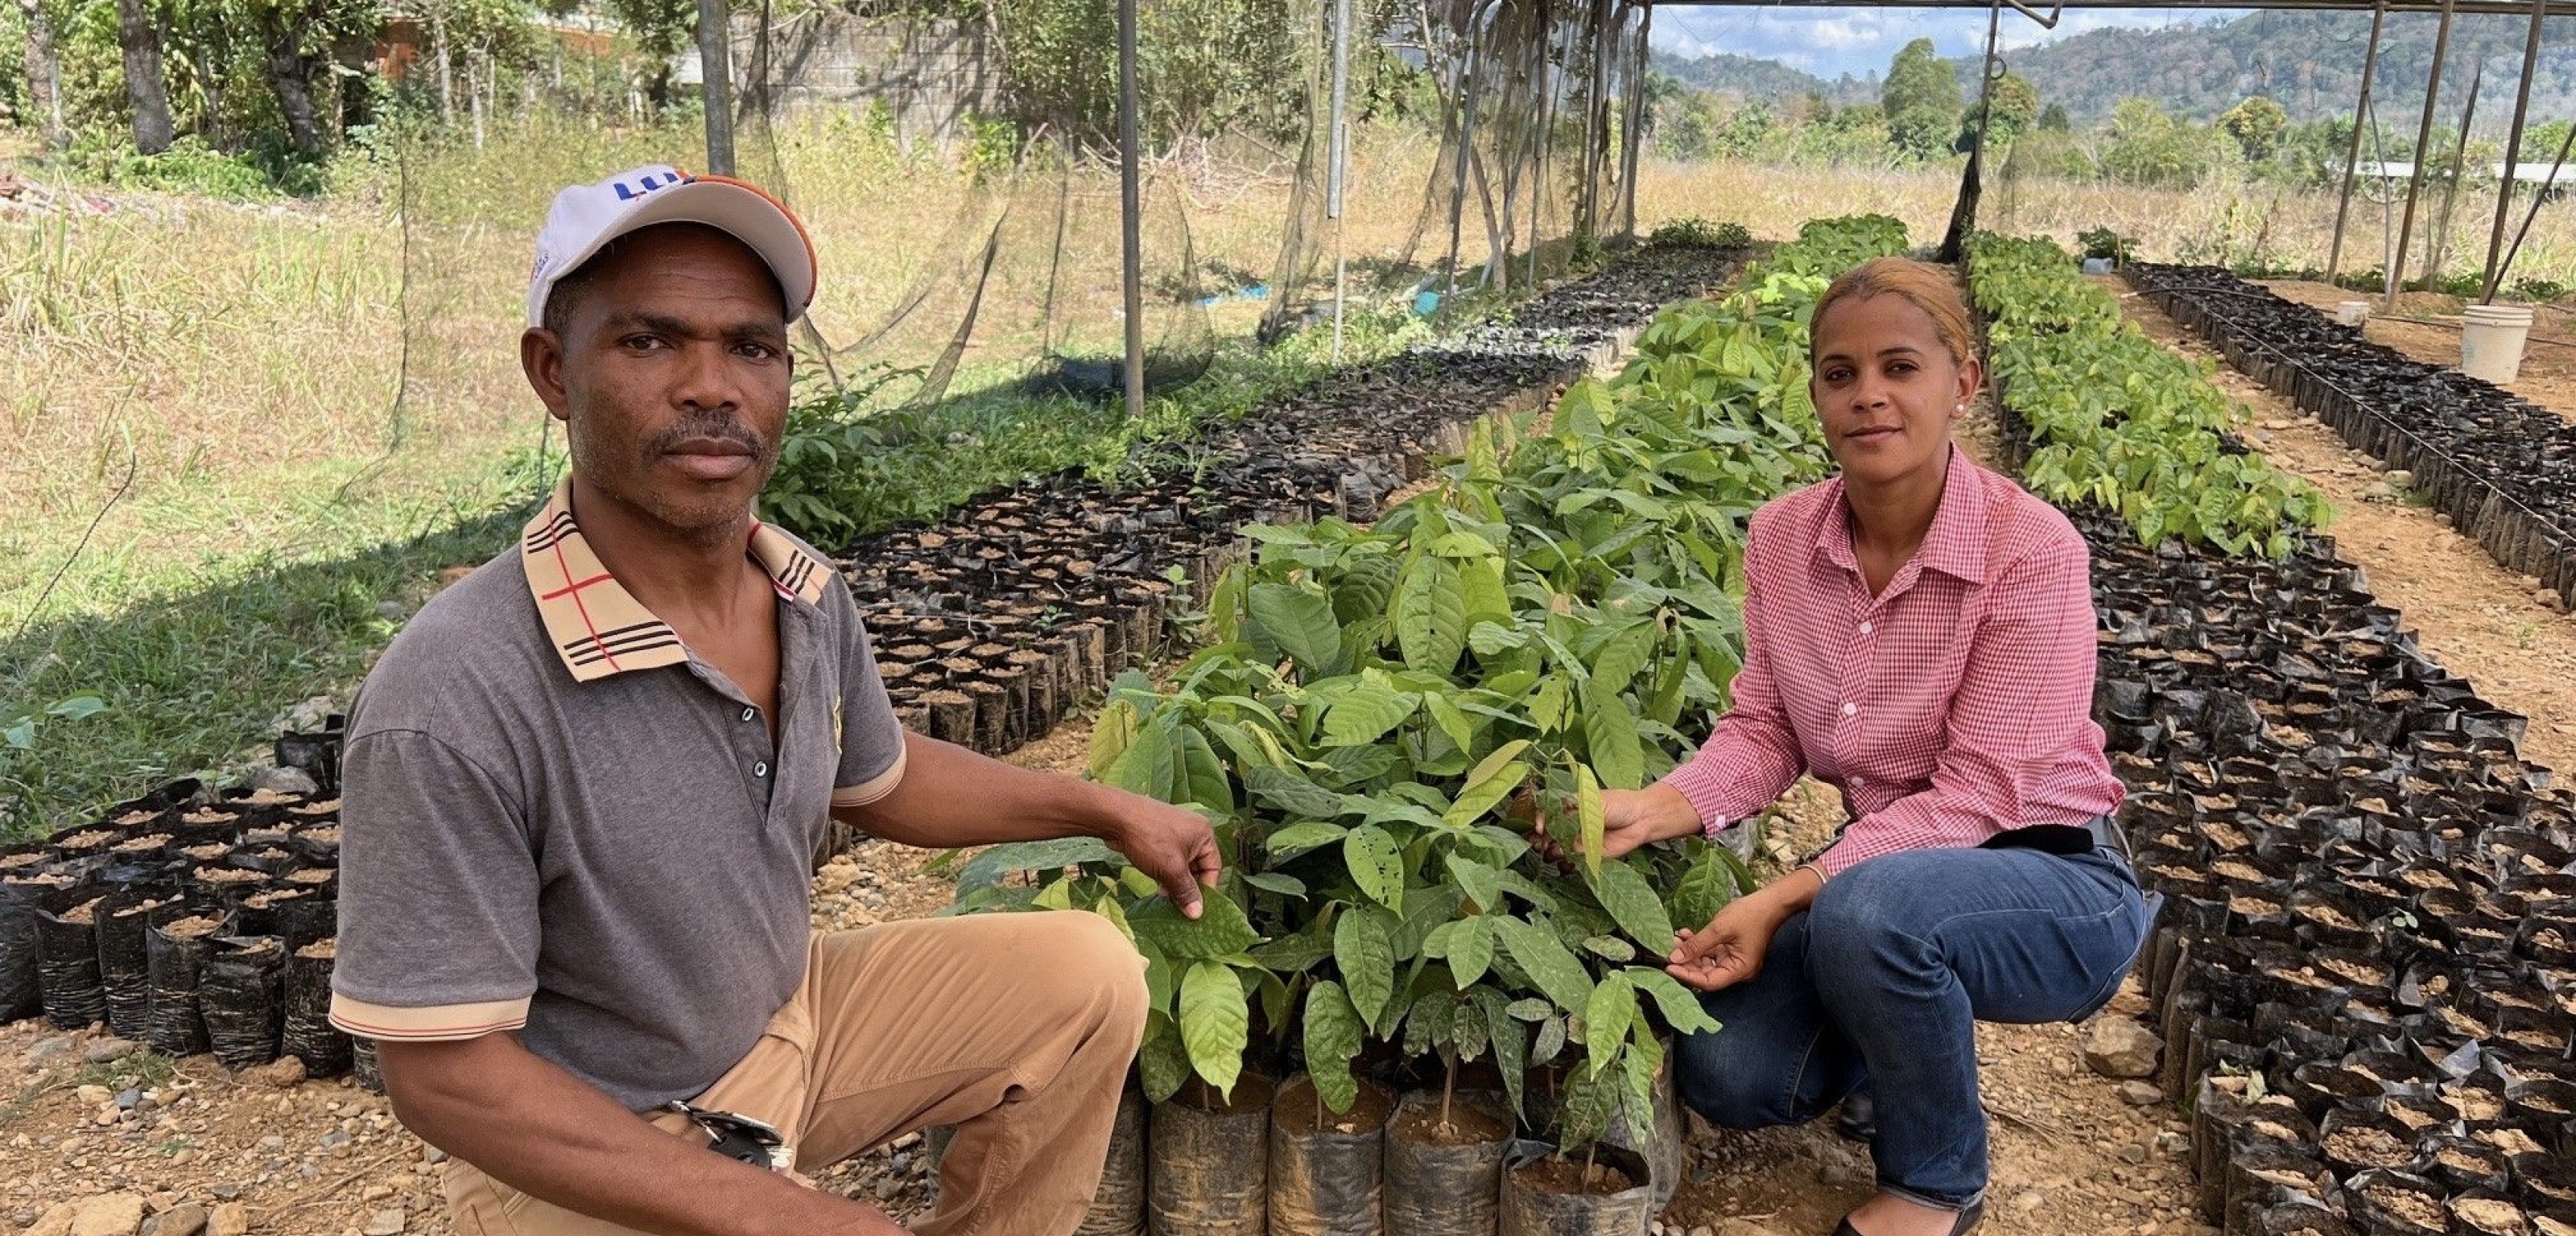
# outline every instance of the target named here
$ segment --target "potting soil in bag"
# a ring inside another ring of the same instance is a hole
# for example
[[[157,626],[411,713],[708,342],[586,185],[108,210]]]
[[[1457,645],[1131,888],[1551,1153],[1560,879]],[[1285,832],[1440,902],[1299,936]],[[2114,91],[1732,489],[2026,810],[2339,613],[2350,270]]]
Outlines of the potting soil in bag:
[[[382,1095],[385,1091],[383,1078],[380,1070],[375,1039],[361,1037],[352,1037],[352,1074],[360,1086],[371,1093]]]
[[[1517,1141],[1506,1156],[1500,1198],[1498,1236],[1644,1236],[1658,1209],[1653,1198],[1648,1163],[1634,1151],[1598,1144],[1581,1153],[1562,1157],[1546,1142]]]
[[[37,928],[37,979],[48,1021],[57,1028],[77,1031],[106,1018],[105,993],[100,976],[95,923],[107,895],[95,889],[62,890],[49,899],[55,908],[39,912]]]
[[[1363,1079],[1351,1112],[1335,1115],[1324,1106],[1310,1078],[1300,1076],[1281,1087],[1273,1102],[1268,1144],[1267,1208],[1271,1236],[1374,1236],[1382,1230],[1380,1207],[1384,1130],[1393,1103],[1384,1089]]]
[[[280,1047],[282,1053],[300,1058],[309,1077],[330,1077],[346,1071],[352,1066],[353,1041],[330,1023],[331,980],[336,958],[336,938],[325,938],[296,948],[286,961],[283,994],[284,1011]]]
[[[131,1041],[142,1041],[149,1033],[150,994],[146,933],[151,916],[162,906],[167,890],[134,889],[110,895],[99,914],[95,932],[108,1023],[112,1032]]]
[[[1103,1173],[1092,1204],[1076,1230],[1076,1236],[1142,1236],[1146,1229],[1146,1174],[1148,1105],[1140,1090],[1131,1085],[1122,1095],[1105,1158]]]
[[[44,895],[72,882],[68,878],[31,870],[21,874],[0,876],[0,1023],[36,1015],[42,1007],[37,971],[38,943],[38,917]]]
[[[1677,1191],[1687,1167],[1682,1122],[1676,1091],[1675,1070],[1667,1066],[1656,1079],[1652,1112],[1638,1129],[1628,1121],[1615,1121],[1603,1140],[1604,1144],[1636,1152],[1648,1165],[1648,1181],[1657,1211],[1669,1203]],[[1671,1040],[1664,1038],[1664,1058],[1671,1059]]]
[[[1229,1100],[1194,1081],[1172,1100],[1154,1107],[1149,1120],[1148,1159],[1148,1227],[1153,1236],[1265,1236],[1269,1107],[1274,1085],[1265,1078],[1248,1074],[1239,1079]]]
[[[1501,1169],[1512,1142],[1512,1121],[1499,1099],[1476,1094],[1458,1094],[1449,1101],[1445,1124],[1441,1096],[1427,1091],[1404,1095],[1384,1136],[1384,1217],[1386,1236],[1493,1236],[1497,1228]]]
[[[224,1068],[237,1070],[265,1064],[277,1058],[282,1016],[282,995],[285,949],[275,936],[219,938],[203,962],[199,987],[201,1011],[213,1053]]]
[[[201,914],[185,914],[183,906],[164,906],[161,912],[182,911],[183,915],[147,927],[145,935],[151,1006],[145,1042],[156,1052],[175,1057],[205,1052],[209,1044],[198,998],[202,966],[219,925],[214,918]]]

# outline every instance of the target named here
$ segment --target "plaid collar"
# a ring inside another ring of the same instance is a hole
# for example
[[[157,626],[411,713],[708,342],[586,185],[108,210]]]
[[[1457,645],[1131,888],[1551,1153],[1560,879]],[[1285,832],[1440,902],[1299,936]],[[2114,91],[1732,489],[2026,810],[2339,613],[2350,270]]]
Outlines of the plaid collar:
[[[1944,487],[1933,521],[1909,566],[1940,571],[1971,585],[1983,585],[1986,576],[1988,547],[1986,474],[1955,443],[1951,446]],[[1842,497],[1843,478],[1837,476],[1828,483],[1834,487],[1828,503],[1829,515],[1819,529],[1819,537],[1811,551],[1856,574],[1860,572]],[[1901,567],[1896,578],[1903,579],[1910,573]]]
[[[609,573],[588,545],[573,517],[568,476],[522,532],[521,559],[526,579],[555,652],[576,681],[589,682],[623,672],[684,664],[690,655],[675,630],[656,617]],[[811,605],[820,603],[830,568],[782,533],[756,520],[748,545],[749,555],[767,571],[779,596]]]

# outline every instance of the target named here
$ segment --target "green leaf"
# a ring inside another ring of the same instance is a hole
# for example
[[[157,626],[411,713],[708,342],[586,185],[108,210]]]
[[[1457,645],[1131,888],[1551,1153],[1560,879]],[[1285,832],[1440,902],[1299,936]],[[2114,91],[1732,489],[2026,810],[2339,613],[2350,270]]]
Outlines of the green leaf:
[[[1379,903],[1397,911],[1403,908],[1404,872],[1401,854],[1392,836],[1374,824],[1364,824],[1350,831],[1343,839],[1343,855],[1353,880],[1362,892]]]
[[[1593,986],[1580,961],[1554,934],[1522,919],[1496,916],[1495,921],[1500,940],[1511,957],[1530,978],[1539,991],[1560,1008],[1570,1012],[1582,1012],[1591,996]]]
[[[1169,1100],[1186,1082],[1191,1065],[1177,1028],[1163,1010],[1155,1010],[1149,1018],[1148,1029],[1139,1050],[1138,1066],[1145,1096],[1149,1102],[1159,1103]]]
[[[1349,907],[1339,918],[1334,927],[1334,958],[1354,1008],[1375,1029],[1393,994],[1395,981],[1392,941],[1395,915],[1380,906]]]
[[[1321,1100],[1335,1113],[1347,1113],[1357,1101],[1358,1086],[1350,1065],[1360,1052],[1365,1032],[1358,1012],[1342,985],[1329,979],[1315,985],[1308,993],[1303,1016],[1303,1042],[1308,1070]]]
[[[1465,647],[1468,623],[1466,603],[1457,566],[1446,558],[1427,555],[1417,557],[1407,569],[1398,588],[1395,618],[1398,640],[1406,665],[1414,671],[1445,675],[1451,671]]]
[[[1604,976],[1594,988],[1585,1010],[1585,1042],[1590,1073],[1596,1076],[1616,1057],[1638,1012],[1636,993],[1623,973],[1615,971]]]
[[[1528,1067],[1528,1030],[1508,1009],[1508,1002],[1502,994],[1489,988],[1478,988],[1472,995],[1483,1014],[1496,1065],[1516,1116],[1526,1118],[1523,1100],[1523,1086]]]
[[[1327,821],[1305,821],[1274,830],[1264,839],[1264,847],[1273,854],[1284,856],[1293,852],[1317,848],[1343,839],[1349,831],[1345,826]]]
[[[33,749],[37,721],[32,717],[21,717],[14,723],[4,729],[0,729],[0,740],[5,740],[10,747],[22,750]]]
[[[1241,1069],[1243,1052],[1249,1040],[1250,1011],[1242,983],[1231,966],[1219,961],[1205,960],[1194,962],[1184,974],[1180,992],[1181,1036],[1194,1071],[1228,1097]]]
[[[1372,744],[1413,715],[1422,697],[1412,693],[1398,691],[1373,679],[1346,693],[1329,707],[1324,720],[1325,745],[1336,747],[1362,746]]]
[[[1454,980],[1459,990],[1465,990],[1482,978],[1491,966],[1495,941],[1492,927],[1493,919],[1488,916],[1478,916],[1451,924],[1458,930],[1450,937],[1447,958]]]
[[[81,694],[61,700],[47,708],[47,714],[69,720],[77,720],[86,718],[104,710],[106,706],[101,698],[92,694]]]
[[[1675,887],[1671,912],[1695,930],[1707,925],[1740,891],[1728,862],[1733,857],[1721,845],[1705,845],[1697,860],[1687,869]]]
[[[1159,721],[1142,726],[1133,739],[1100,778],[1104,783],[1158,800],[1170,801],[1179,775],[1179,754],[1176,749],[1172,727]]]
[[[1292,876],[1274,872],[1264,872],[1245,875],[1245,882],[1253,887],[1291,898],[1303,898],[1307,893],[1307,887],[1304,882]]]
[[[1543,1065],[1553,1061],[1568,1042],[1567,1018],[1560,1015],[1551,1015],[1538,1023],[1535,1042],[1530,1050],[1529,1063],[1534,1066]]]
[[[1583,705],[1586,747],[1590,763],[1607,787],[1630,790],[1642,788],[1645,766],[1636,719],[1618,693],[1595,681],[1586,685]]]
[[[1129,914],[1129,925],[1139,939],[1150,943],[1162,955],[1177,962],[1231,956],[1257,945],[1261,938],[1248,921],[1242,908],[1232,897],[1213,892],[1203,898],[1202,917],[1191,921],[1167,900],[1156,898]]]
[[[1530,639],[1525,632],[1498,621],[1487,620],[1474,623],[1468,634],[1469,645],[1481,657],[1492,657],[1499,653],[1526,647]]]
[[[1579,833],[1579,854],[1587,871],[1598,873],[1602,864],[1606,830],[1606,810],[1601,794],[1601,788],[1590,767],[1578,765],[1575,770]]]
[[[1117,698],[1104,706],[1095,721],[1088,759],[1088,774],[1094,781],[1106,781],[1108,772],[1134,741],[1142,726],[1143,714],[1134,702]]]
[[[1179,733],[1179,785],[1186,788],[1177,801],[1198,806],[1222,814],[1230,814],[1236,805],[1232,781],[1207,738],[1195,727],[1183,727]]]
[[[1651,998],[1666,1025],[1677,1033],[1705,1033],[1720,1030],[1720,1024],[1708,1014],[1699,997],[1664,970],[1635,967],[1623,971],[1631,984]]]
[[[1333,948],[1329,927],[1324,919],[1318,918],[1294,934],[1267,942],[1251,949],[1247,955],[1252,962],[1275,974],[1294,974],[1311,968],[1332,956]]]
[[[1104,842],[1089,836],[1009,843],[988,847],[965,864],[957,873],[956,884],[960,894],[998,884],[1007,874],[1024,871],[1053,871],[1085,863],[1110,863],[1124,865],[1126,860]]]
[[[1247,591],[1247,607],[1262,632],[1300,666],[1310,671],[1327,672],[1341,657],[1341,630],[1328,597],[1284,584],[1264,583],[1254,585]]]
[[[1246,787],[1257,800],[1290,815],[1327,820],[1347,810],[1343,796],[1294,773],[1263,767],[1247,767],[1243,773]]]
[[[1601,690],[1612,693],[1626,690],[1639,671],[1651,660],[1655,648],[1656,624],[1652,620],[1634,623],[1612,637],[1596,655],[1592,667],[1592,678]]]
[[[1676,934],[1673,922],[1647,878],[1626,862],[1608,861],[1592,872],[1589,882],[1597,899],[1622,931],[1650,956],[1663,957],[1675,947]]]
[[[1613,962],[1624,963],[1635,960],[1638,954],[1636,948],[1626,940],[1614,935],[1600,935],[1586,938],[1582,943],[1583,951]]]
[[[1496,868],[1453,853],[1445,856],[1444,861],[1450,877],[1466,894],[1482,914],[1498,913],[1502,905],[1501,874]]]
[[[1498,749],[1470,771],[1458,797],[1443,816],[1444,823],[1459,827],[1472,826],[1493,808],[1506,800],[1522,786],[1531,771],[1529,766],[1511,758],[1529,746],[1528,740],[1516,740]]]

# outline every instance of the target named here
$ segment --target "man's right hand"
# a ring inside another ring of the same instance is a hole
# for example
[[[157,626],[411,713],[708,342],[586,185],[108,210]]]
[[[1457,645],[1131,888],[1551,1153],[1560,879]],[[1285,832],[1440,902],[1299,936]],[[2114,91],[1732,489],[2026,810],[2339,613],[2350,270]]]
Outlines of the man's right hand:
[[[563,1209],[664,1236],[906,1236],[906,1231],[875,1208],[717,1154],[637,1117],[601,1091],[527,1050],[513,1032],[502,1032],[454,1042],[379,1042],[380,1059],[394,1113],[411,1132],[502,1183]]]

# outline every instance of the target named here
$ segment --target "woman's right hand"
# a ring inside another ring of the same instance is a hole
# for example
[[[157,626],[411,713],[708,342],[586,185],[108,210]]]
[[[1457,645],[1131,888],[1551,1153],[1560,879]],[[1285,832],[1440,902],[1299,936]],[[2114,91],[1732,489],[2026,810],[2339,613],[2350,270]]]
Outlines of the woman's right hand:
[[[1689,836],[1700,831],[1701,823],[1697,811],[1678,790],[1661,782],[1640,791],[1608,789],[1601,793],[1604,815],[1603,858],[1618,858],[1652,842]],[[1567,857],[1549,834],[1545,816],[1533,808],[1532,846],[1551,861],[1567,862]]]

